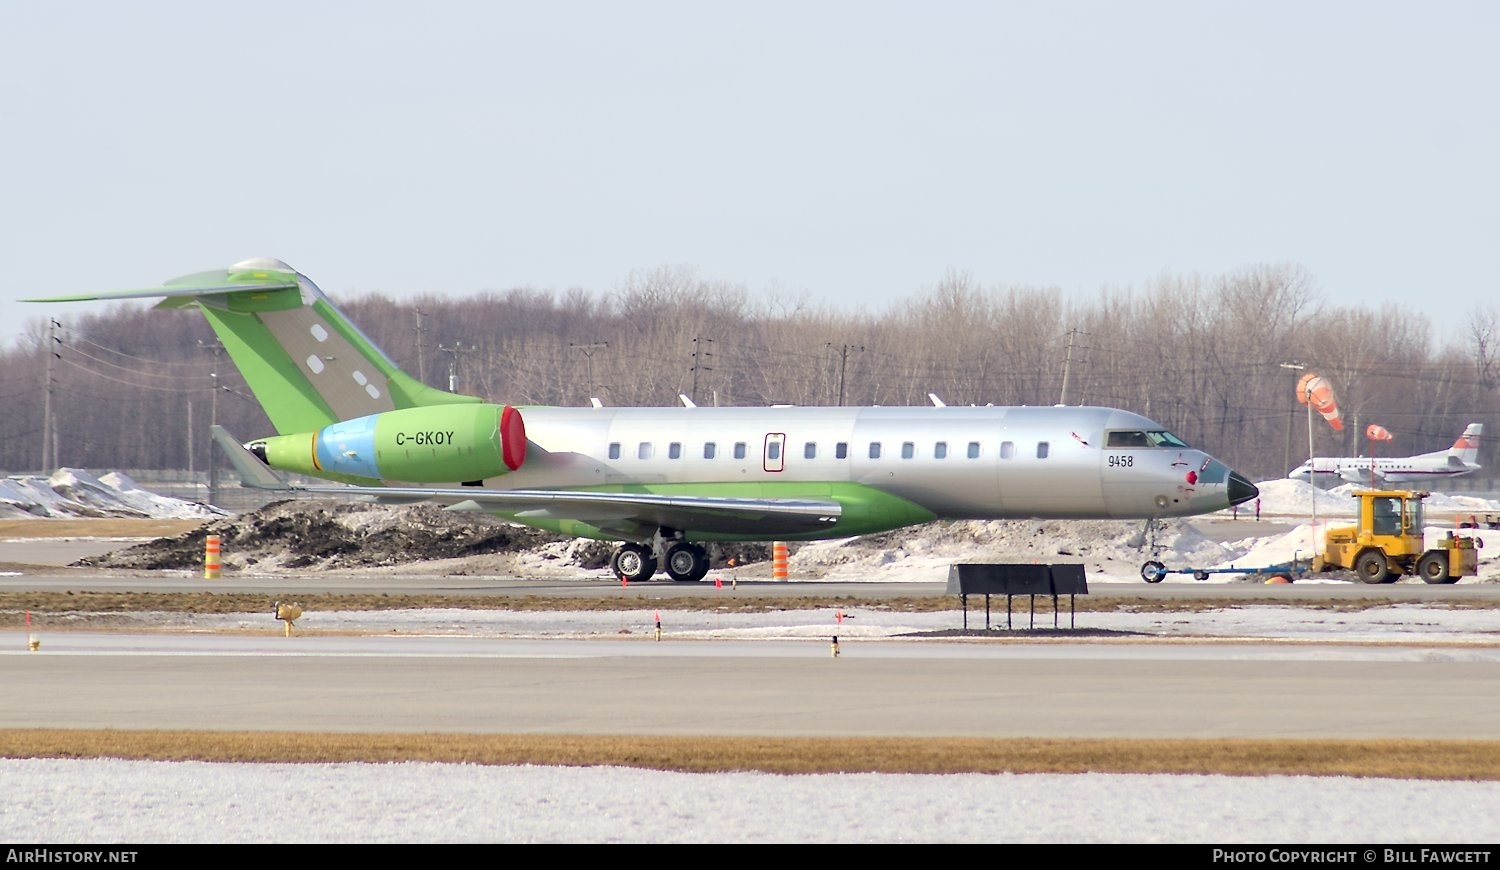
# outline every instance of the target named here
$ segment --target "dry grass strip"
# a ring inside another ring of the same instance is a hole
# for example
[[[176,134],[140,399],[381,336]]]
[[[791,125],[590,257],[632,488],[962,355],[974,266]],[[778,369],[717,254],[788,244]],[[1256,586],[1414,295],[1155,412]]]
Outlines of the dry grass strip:
[[[760,771],[779,774],[875,772],[932,774],[1003,773],[1219,774],[1241,776],[1298,775],[1482,781],[1500,781],[1500,741],[1453,740],[1047,739],[757,738],[515,734],[220,732],[41,729],[0,729],[0,758],[108,758],[163,761],[253,762],[265,763],[434,762],[494,765],[614,766],[689,772]]]

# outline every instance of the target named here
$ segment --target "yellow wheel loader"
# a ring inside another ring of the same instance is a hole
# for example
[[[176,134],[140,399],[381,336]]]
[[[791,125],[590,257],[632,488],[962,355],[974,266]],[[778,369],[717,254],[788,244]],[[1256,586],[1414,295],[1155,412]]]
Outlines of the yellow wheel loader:
[[[1314,556],[1311,569],[1315,573],[1340,569],[1352,570],[1360,581],[1369,584],[1390,583],[1405,575],[1417,576],[1429,584],[1450,584],[1465,576],[1477,576],[1478,549],[1484,545],[1480,539],[1448,531],[1438,547],[1427,549],[1425,543],[1424,501],[1430,493],[1423,491],[1393,490],[1366,490],[1353,493],[1358,502],[1356,525],[1331,527],[1326,530],[1322,552]]]

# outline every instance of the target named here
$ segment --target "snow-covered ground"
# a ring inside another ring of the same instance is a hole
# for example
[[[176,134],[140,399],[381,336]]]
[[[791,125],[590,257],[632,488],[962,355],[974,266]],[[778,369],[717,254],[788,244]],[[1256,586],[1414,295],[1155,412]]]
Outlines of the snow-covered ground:
[[[0,478],[0,519],[29,519],[99,517],[182,518],[187,519],[199,517],[206,519],[225,515],[223,511],[207,505],[162,496],[141,488],[129,477],[119,472],[111,472],[98,476],[77,469],[61,468],[49,477],[15,476]]]
[[[978,774],[945,775],[839,774],[790,776],[752,772],[697,774],[609,767],[489,766],[458,764],[234,764],[57,759],[0,760],[0,837],[11,843],[100,849],[129,844],[598,843],[1074,844],[1085,843],[1305,845],[1258,861],[1375,863],[1377,852],[1356,850],[1360,844],[1469,844],[1484,861],[1500,820],[1500,783],[1294,776]]]

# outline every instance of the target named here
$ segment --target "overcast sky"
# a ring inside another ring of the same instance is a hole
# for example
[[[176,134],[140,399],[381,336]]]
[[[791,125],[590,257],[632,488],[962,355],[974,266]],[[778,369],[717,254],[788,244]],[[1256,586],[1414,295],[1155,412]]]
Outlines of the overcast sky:
[[[763,2],[752,6],[677,2],[190,3],[9,3],[0,34],[0,117],[5,118],[0,342],[49,315],[75,316],[92,309],[15,304],[20,297],[142,287],[254,256],[280,257],[335,296],[575,288],[608,294],[637,270],[686,265],[702,278],[839,310],[874,309],[918,297],[956,269],[986,287],[1055,287],[1083,301],[1166,274],[1215,276],[1262,263],[1301,265],[1327,304],[1376,307],[1397,302],[1456,329],[1468,305],[1496,292],[1494,238],[1500,236],[1495,37],[1500,11],[1496,3],[1284,2]]]

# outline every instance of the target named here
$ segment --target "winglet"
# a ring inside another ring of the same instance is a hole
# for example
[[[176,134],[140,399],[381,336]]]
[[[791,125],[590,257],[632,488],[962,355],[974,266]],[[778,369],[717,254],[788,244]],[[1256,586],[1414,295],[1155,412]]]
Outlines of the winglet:
[[[221,426],[214,425],[210,427],[213,439],[225,452],[231,464],[240,477],[242,486],[249,488],[273,490],[289,490],[293,488],[271,469],[252,454]]]

